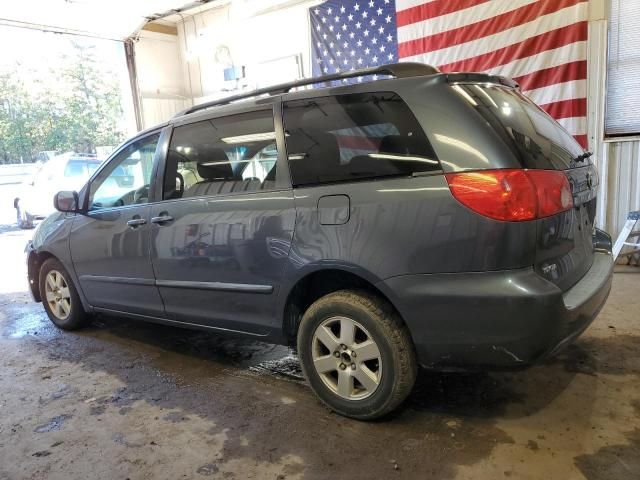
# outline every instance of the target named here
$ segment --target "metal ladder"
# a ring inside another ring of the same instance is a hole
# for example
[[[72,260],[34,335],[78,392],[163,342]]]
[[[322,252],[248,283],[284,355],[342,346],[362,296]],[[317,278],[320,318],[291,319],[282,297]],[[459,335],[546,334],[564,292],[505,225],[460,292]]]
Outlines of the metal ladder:
[[[634,211],[628,213],[627,219],[623,228],[615,242],[613,248],[614,263],[618,256],[628,256],[631,263],[631,257],[640,253],[640,243],[635,243],[629,242],[629,239],[640,237],[640,230],[634,230],[640,219],[640,211]],[[620,255],[623,246],[630,246],[635,248]]]

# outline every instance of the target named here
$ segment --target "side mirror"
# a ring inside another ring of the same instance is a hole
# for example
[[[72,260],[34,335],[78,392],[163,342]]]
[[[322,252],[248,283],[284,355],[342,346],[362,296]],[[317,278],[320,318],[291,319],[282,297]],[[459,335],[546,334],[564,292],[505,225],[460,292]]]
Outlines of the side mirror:
[[[62,191],[57,193],[54,197],[54,205],[55,209],[61,212],[66,213],[79,213],[79,197],[77,192],[73,191]]]

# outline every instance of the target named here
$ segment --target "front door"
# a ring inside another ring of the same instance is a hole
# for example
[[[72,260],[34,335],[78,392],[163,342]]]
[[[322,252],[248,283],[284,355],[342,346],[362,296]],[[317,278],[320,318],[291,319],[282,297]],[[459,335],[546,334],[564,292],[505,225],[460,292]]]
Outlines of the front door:
[[[163,201],[152,206],[151,217],[151,254],[158,287],[165,305],[167,318],[178,321],[259,334],[267,332],[275,317],[275,301],[291,243],[295,221],[295,212],[292,193],[276,140],[272,109],[215,118],[174,128],[167,156],[164,180]]]
[[[150,215],[149,194],[155,155],[160,133],[154,133],[126,146],[110,160],[92,181],[88,190],[87,215],[78,215],[74,220],[70,240],[71,255],[81,287],[89,303],[95,307],[157,317],[164,316],[163,304],[156,286],[149,254],[149,223]]]

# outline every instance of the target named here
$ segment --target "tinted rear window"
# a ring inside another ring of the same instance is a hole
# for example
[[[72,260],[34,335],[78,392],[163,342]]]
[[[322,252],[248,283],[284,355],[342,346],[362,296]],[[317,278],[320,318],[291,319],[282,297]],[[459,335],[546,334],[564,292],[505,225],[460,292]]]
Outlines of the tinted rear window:
[[[478,84],[458,84],[454,86],[475,108],[493,128],[520,160],[524,168],[551,169],[565,169],[577,166],[585,166],[585,162],[575,162],[575,158],[584,152],[579,142],[543,110],[516,90],[496,85]]]
[[[284,102],[284,113],[287,153],[294,186],[402,175],[440,170],[440,165],[425,134],[407,105],[397,94],[389,92],[351,94]]]

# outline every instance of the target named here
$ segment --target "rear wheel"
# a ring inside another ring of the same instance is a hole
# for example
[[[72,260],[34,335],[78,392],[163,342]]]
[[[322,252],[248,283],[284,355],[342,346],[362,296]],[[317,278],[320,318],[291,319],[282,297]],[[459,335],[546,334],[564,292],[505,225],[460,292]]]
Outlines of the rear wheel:
[[[28,213],[21,204],[19,200],[16,203],[16,209],[17,223],[19,228],[24,229],[29,229],[33,228],[33,216]]]
[[[298,349],[303,370],[313,390],[324,403],[336,412],[349,417],[366,420],[380,417],[395,409],[410,393],[416,378],[417,366],[413,345],[409,333],[389,304],[383,300],[366,292],[344,290],[329,294],[312,304],[303,316],[298,333]]]
[[[41,267],[39,279],[40,293],[45,310],[51,321],[57,326],[66,330],[73,330],[83,327],[87,322],[87,316],[85,313],[76,289],[72,282],[68,273],[62,264],[56,259],[51,258],[45,261]]]

